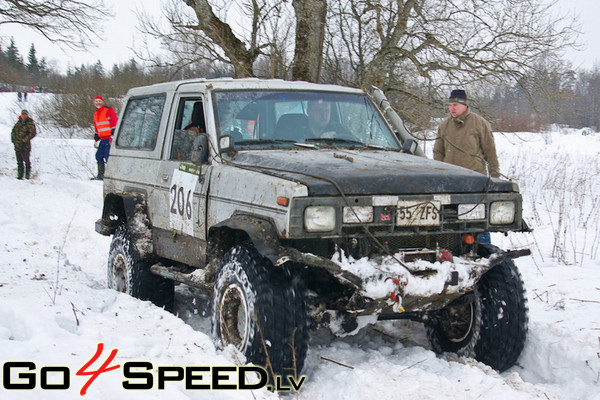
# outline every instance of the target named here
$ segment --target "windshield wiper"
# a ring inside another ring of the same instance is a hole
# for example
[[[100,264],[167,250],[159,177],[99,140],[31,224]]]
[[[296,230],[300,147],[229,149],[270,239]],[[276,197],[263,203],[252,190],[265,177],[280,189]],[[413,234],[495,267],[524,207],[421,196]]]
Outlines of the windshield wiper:
[[[360,146],[360,149],[367,149],[382,150],[386,150],[384,151],[390,150],[394,151],[395,149],[390,148],[378,145],[368,143],[364,143],[357,140],[338,138],[307,138],[306,141],[309,142],[316,142],[329,144],[333,145],[337,143],[342,144],[349,144],[353,147]]]
[[[249,140],[235,141],[236,146],[237,145],[242,144],[240,145],[255,144],[286,144],[293,143],[297,142],[293,140],[281,139],[253,139]]]
[[[365,148],[368,148],[378,150],[392,150],[390,148],[378,145],[371,144],[367,144],[366,143]]]
[[[361,147],[367,147],[364,143],[357,140],[347,139],[341,138],[337,138],[333,137],[335,138],[305,138],[306,142],[315,142],[328,144],[332,145],[337,144],[344,144],[357,145]]]

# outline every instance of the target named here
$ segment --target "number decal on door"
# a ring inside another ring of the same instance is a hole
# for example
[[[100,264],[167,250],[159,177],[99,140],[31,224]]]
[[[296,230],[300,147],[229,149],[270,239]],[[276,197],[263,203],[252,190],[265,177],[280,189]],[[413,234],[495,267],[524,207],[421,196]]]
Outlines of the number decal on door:
[[[197,175],[184,172],[185,171],[175,170],[172,177],[169,193],[169,213],[170,217],[169,226],[173,229],[193,236],[193,231],[195,219],[195,215],[193,203],[193,195],[198,179]]]
[[[188,189],[173,183],[170,190],[171,206],[170,210],[171,214],[175,214],[179,216],[184,219],[192,219],[192,189]]]

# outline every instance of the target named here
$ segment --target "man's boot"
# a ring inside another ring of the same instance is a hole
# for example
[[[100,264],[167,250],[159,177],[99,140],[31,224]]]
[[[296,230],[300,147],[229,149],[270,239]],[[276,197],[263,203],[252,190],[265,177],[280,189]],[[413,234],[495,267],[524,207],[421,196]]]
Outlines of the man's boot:
[[[18,167],[18,174],[17,179],[21,180],[22,178],[23,180],[23,166],[19,164]]]
[[[98,163],[97,165],[98,171],[98,173],[96,177],[90,178],[92,180],[103,180],[104,175],[105,165],[104,163]]]
[[[30,178],[30,173],[31,169],[30,165],[26,165],[25,170],[25,179],[29,180]]]
[[[105,169],[105,165],[102,161],[102,163],[98,163],[98,176],[95,178],[98,180],[103,180],[104,176]]]

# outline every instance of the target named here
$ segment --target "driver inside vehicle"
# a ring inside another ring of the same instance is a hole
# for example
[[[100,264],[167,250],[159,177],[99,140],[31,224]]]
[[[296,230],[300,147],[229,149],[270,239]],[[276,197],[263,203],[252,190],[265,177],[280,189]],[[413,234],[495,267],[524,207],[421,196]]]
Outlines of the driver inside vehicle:
[[[351,137],[351,133],[344,127],[335,121],[331,121],[331,103],[327,101],[317,100],[308,102],[306,113],[308,118],[308,130],[312,138],[332,138],[341,136]]]

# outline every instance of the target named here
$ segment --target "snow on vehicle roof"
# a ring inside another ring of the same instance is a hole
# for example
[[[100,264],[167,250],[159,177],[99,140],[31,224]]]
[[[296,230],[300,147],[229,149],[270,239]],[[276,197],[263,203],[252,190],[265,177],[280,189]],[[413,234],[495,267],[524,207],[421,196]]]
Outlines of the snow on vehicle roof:
[[[161,83],[142,87],[134,88],[129,91],[128,95],[140,95],[150,93],[155,93],[165,91],[192,92],[203,92],[207,89],[216,90],[252,89],[267,90],[303,90],[328,91],[360,94],[365,92],[360,89],[328,84],[321,84],[302,81],[289,81],[278,79],[244,78],[223,78],[211,79],[197,78],[185,80]]]

